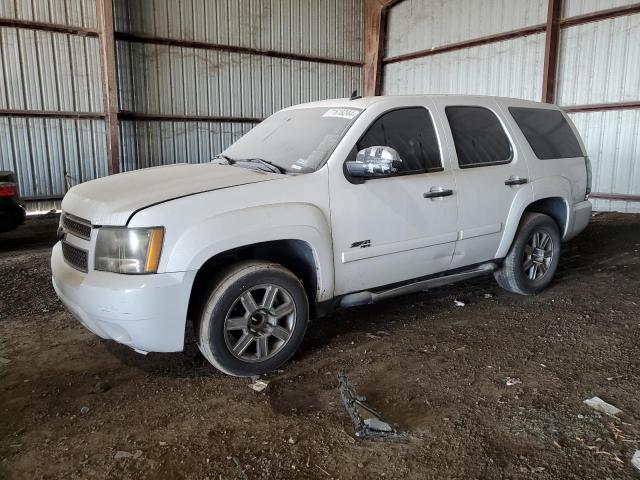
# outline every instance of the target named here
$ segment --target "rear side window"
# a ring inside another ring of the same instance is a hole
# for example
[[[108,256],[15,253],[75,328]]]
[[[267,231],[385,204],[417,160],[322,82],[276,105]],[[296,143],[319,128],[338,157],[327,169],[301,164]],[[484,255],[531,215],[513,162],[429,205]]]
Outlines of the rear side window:
[[[418,173],[442,170],[439,145],[432,120],[427,110],[421,107],[410,107],[391,111],[384,114],[373,123],[357,144],[358,150],[374,146],[387,146],[397,150],[403,162],[399,173]]]
[[[583,153],[579,143],[573,131],[563,115],[560,111],[549,109],[510,107],[509,110],[537,157],[542,160],[551,159],[582,157]]]
[[[467,168],[500,164],[510,162],[512,158],[512,149],[511,144],[497,116],[490,110],[482,107],[468,106],[452,106],[446,108],[446,113],[450,126],[456,150],[460,168]]]

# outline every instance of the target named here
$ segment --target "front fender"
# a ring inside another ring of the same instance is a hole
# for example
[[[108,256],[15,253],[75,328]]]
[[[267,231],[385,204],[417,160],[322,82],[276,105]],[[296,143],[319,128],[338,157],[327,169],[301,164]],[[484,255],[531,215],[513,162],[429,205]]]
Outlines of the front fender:
[[[324,214],[314,205],[302,203],[288,203],[252,207],[231,211],[205,219],[201,222],[194,224],[182,232],[166,253],[168,254],[167,271],[184,271],[200,269],[205,262],[216,255],[237,248],[263,242],[279,240],[298,240],[306,242],[312,248],[317,275],[317,301],[332,299],[334,288],[333,257],[330,228]]]

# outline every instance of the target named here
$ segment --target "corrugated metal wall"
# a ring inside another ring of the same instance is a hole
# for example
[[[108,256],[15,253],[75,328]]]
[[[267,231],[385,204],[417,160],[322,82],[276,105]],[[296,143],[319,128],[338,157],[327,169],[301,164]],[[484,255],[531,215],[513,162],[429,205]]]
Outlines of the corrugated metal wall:
[[[0,27],[0,108],[14,110],[40,110],[74,112],[102,112],[102,84],[100,78],[99,43],[97,38],[15,28]],[[107,174],[104,120],[0,117],[0,169],[15,170],[18,174],[22,195],[29,197],[46,197],[63,195],[67,185],[89,180]],[[96,15],[94,0],[36,1],[17,1],[1,0],[0,5],[0,17],[86,27],[95,27]]]
[[[267,50],[296,53],[359,61],[363,60],[362,37],[364,6],[362,0],[133,0],[115,0],[116,31],[143,33],[161,37],[214,43],[224,45],[257,48]]]
[[[349,95],[354,90],[362,91],[362,67],[273,57],[262,55],[117,40],[116,45],[120,109],[144,115],[226,117],[226,121],[189,121],[167,118],[161,120],[122,120],[120,130],[120,167],[123,171],[170,163],[207,161],[255,125],[246,119],[262,119],[277,110],[296,103]],[[126,33],[329,58],[359,63],[364,59],[363,24],[363,0],[114,0],[115,31]],[[104,112],[99,42],[95,34],[87,36],[0,26],[0,109],[59,112]],[[98,119],[0,117],[0,168],[17,171],[23,196],[51,198],[63,195],[69,186],[108,174],[104,119]],[[96,0],[0,0],[0,18],[57,24],[96,29]],[[32,208],[49,207],[46,201],[32,202]]]
[[[19,0],[2,0],[0,3],[0,17],[5,18],[28,20],[66,25],[89,27],[96,27],[96,17],[95,0]]]
[[[15,170],[19,179],[21,194],[26,197],[47,197],[63,195],[70,186],[103,176],[107,174],[105,125],[103,120],[76,119],[10,118],[0,118],[0,170]]]
[[[293,104],[334,97],[347,96],[355,89],[361,89],[361,67],[344,66],[247,54],[159,45],[148,45],[118,41],[117,48],[120,70],[120,105],[123,110],[168,115],[174,114],[189,115],[228,116],[262,118],[280,109]]]
[[[538,34],[512,40],[475,47],[386,65],[384,69],[384,94],[430,93],[435,94],[478,94],[516,97],[537,100],[541,97],[541,82],[536,80],[542,77],[544,53],[544,34]]]
[[[640,15],[636,14],[562,29],[560,40],[560,56],[558,80],[558,105],[583,105],[639,101],[640,94]],[[571,114],[582,136],[593,164],[594,176],[594,192],[640,195],[640,109],[602,112],[587,112]],[[640,212],[640,203],[602,200],[594,200],[596,209],[629,212]],[[616,6],[626,2],[602,2]]]
[[[544,53],[544,33],[519,38],[385,65],[383,76],[383,93],[389,94],[426,93],[465,94],[484,94],[517,97],[536,100],[540,98]],[[387,28],[386,58],[438,47],[544,23],[546,19],[546,0],[405,0],[390,9]]]
[[[640,126],[640,110],[630,110],[611,111],[601,112],[585,112],[571,114],[572,119],[580,132],[592,162],[593,174],[593,191],[640,195]],[[592,199],[595,209],[603,211],[617,211],[633,213],[640,213],[640,203]]]
[[[201,163],[210,161],[215,154],[223,150],[250,129],[254,125],[246,123],[230,123],[169,121],[126,121],[121,123],[121,135],[122,143],[121,148],[122,170],[125,171],[188,161],[192,163]]]
[[[362,91],[362,67],[330,64],[242,53],[184,47],[117,41],[121,109],[146,114],[263,118],[280,109],[294,104],[328,98],[348,96],[353,90]],[[320,0],[309,2],[294,0],[220,0],[144,1],[118,0],[116,4],[116,30],[170,38],[317,56],[359,62],[363,61],[363,4],[362,0]],[[209,160],[250,128],[252,124],[232,122],[232,118],[227,122],[124,122],[121,132],[123,170],[177,162],[201,162]]]
[[[103,110],[103,96],[100,68],[100,54],[98,38],[92,37],[81,37],[58,33],[0,27],[0,53],[2,61],[0,67],[0,108],[36,110],[52,110],[86,112],[99,112]]]
[[[615,102],[632,101],[640,100],[640,15],[633,15],[561,29],[557,103],[561,105],[582,105]]]
[[[564,0],[563,5],[563,17],[568,17],[577,16],[602,10],[634,4],[638,0]]]
[[[388,15],[386,56],[391,57],[500,33],[546,22],[547,0],[405,0],[392,8]]]
[[[383,72],[383,94],[435,93],[486,94],[537,100],[542,98],[545,34],[535,34],[524,37],[387,64]],[[640,15],[630,15],[561,29],[559,55],[557,103],[564,106],[640,101]],[[391,8],[388,15],[386,57],[396,56],[535,25],[546,23],[547,0],[526,1],[522,0],[406,0]],[[594,168],[594,191],[612,194],[640,195],[640,145],[639,126],[640,110],[617,110],[571,114],[584,140]],[[564,18],[632,4],[634,0],[564,0],[563,5]],[[594,200],[596,209],[640,212],[640,203]]]

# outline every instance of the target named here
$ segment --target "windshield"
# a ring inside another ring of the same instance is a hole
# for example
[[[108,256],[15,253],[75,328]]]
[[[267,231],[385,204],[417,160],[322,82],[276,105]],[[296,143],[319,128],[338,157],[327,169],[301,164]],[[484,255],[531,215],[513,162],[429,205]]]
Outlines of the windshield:
[[[323,108],[303,108],[277,112],[260,123],[223,152],[223,156],[235,161],[255,159],[261,159],[273,164],[286,172],[307,173],[314,171],[323,165],[361,110],[350,108]]]

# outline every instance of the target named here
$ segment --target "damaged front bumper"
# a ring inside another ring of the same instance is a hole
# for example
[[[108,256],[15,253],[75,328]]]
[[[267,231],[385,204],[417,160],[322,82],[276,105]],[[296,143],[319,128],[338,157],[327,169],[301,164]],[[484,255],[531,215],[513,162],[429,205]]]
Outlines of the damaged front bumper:
[[[102,338],[114,340],[142,352],[165,352],[182,351],[184,344],[184,335],[189,298],[196,271],[141,275],[125,275],[91,270],[87,273],[79,272],[64,261],[61,244],[57,243],[54,247],[51,258],[52,282],[57,295],[66,308],[88,329]]]

